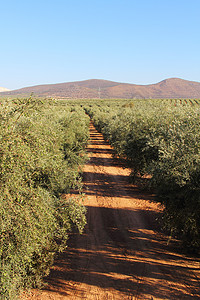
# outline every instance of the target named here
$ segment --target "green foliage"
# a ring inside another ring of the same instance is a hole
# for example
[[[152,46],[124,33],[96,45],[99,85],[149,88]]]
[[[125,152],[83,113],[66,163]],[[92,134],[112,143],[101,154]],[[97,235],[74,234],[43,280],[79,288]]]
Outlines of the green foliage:
[[[89,119],[82,110],[71,112],[70,106],[63,109],[59,104],[45,100],[43,102],[31,98],[12,101],[6,101],[1,105],[0,112],[1,123],[0,128],[0,185],[1,191],[0,200],[0,281],[1,299],[16,299],[21,289],[33,286],[40,286],[43,276],[47,275],[56,252],[65,249],[69,231],[76,227],[81,233],[86,223],[85,208],[81,203],[81,193],[78,200],[60,198],[61,194],[69,192],[70,188],[80,188],[80,165],[84,163],[85,159],[84,149],[88,139],[88,129]]]
[[[182,239],[184,245],[190,250],[194,250],[199,251],[200,247],[200,130],[200,115],[199,102],[196,100],[190,101],[176,99],[172,100],[135,100],[133,106],[126,102],[122,103],[120,107],[118,102],[109,107],[106,103],[99,107],[95,105],[86,106],[85,110],[92,118],[97,129],[101,131],[111,144],[118,156],[126,159],[128,167],[132,169],[132,176],[134,179],[145,174],[151,175],[148,181],[148,187],[155,189],[157,199],[165,205],[165,210],[163,218],[166,228],[175,235]]]

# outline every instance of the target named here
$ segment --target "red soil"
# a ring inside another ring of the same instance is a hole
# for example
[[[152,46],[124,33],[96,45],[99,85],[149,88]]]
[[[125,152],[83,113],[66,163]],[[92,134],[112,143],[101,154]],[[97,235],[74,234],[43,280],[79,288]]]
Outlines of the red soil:
[[[91,124],[91,143],[88,147],[90,161],[84,166],[84,182],[86,198],[84,203],[87,207],[87,218],[88,222],[83,235],[74,235],[70,238],[68,249],[57,258],[49,276],[46,280],[48,285],[41,291],[37,290],[32,292],[31,300],[70,299],[177,299],[200,299],[199,267],[200,267],[199,259],[186,256],[175,250],[176,242],[168,244],[168,237],[161,233],[156,219],[162,211],[162,207],[153,200],[153,196],[141,191],[135,186],[130,184],[128,178],[130,171],[122,167],[117,159],[112,159],[112,149],[103,139],[102,135],[97,132]]]

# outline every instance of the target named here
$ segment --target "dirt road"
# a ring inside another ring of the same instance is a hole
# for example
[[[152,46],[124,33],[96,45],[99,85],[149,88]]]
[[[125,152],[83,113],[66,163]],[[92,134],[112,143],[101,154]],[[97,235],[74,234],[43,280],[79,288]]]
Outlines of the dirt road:
[[[148,299],[200,299],[200,292],[199,271],[200,263],[198,259],[193,259],[181,254],[174,250],[176,248],[174,243],[167,245],[167,237],[160,233],[156,218],[163,209],[153,201],[153,196],[140,191],[137,187],[130,184],[128,180],[129,170],[123,169],[118,160],[112,158],[112,149],[103,139],[102,135],[98,133],[91,124],[91,143],[88,147],[90,159],[84,169],[84,180],[86,199],[84,203],[87,207],[87,215],[88,223],[82,236],[77,235],[70,238],[69,248],[56,261],[47,280],[48,286],[42,291],[36,291],[31,299],[45,300],[50,299]]]

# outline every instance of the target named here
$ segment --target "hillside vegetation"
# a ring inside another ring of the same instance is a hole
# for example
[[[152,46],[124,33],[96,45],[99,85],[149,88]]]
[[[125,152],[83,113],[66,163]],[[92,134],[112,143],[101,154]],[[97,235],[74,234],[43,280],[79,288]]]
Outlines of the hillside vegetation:
[[[62,97],[87,99],[92,98],[102,98],[113,99],[117,98],[122,99],[145,98],[200,98],[200,83],[198,82],[189,81],[178,78],[171,78],[162,81],[155,84],[144,85],[140,85],[116,82],[111,81],[94,79],[82,81],[53,84],[39,85],[20,89],[8,92],[2,94],[9,95],[29,95],[31,92],[38,96]]]

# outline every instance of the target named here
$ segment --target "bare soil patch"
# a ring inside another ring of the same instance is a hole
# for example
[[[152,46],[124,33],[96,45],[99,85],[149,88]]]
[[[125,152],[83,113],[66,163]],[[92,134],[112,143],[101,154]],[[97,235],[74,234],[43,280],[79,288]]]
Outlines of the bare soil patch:
[[[98,133],[91,123],[91,142],[88,148],[90,159],[84,168],[84,183],[86,198],[84,203],[87,207],[87,217],[88,223],[82,236],[74,234],[70,238],[68,249],[57,258],[49,276],[46,280],[47,286],[41,291],[35,290],[29,298],[33,300],[62,299],[152,299],[200,299],[200,285],[199,281],[200,269],[200,262],[198,258],[192,258],[177,252],[175,242],[167,244],[168,237],[159,231],[157,218],[162,211],[162,207],[154,201],[153,195],[140,191],[137,186],[130,184],[128,178],[130,170],[124,169],[117,159],[112,159],[112,149],[103,139],[102,135]]]

